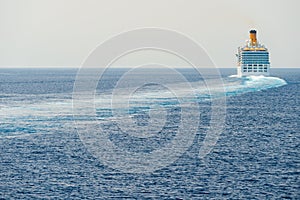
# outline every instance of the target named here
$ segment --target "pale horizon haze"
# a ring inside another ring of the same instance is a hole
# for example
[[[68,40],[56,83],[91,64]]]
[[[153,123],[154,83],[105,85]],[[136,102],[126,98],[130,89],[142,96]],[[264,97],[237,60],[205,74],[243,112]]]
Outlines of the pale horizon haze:
[[[148,1],[142,0],[106,1],[84,0],[66,0],[62,1],[54,0],[29,0],[25,1],[17,0],[0,0],[0,67],[79,67],[92,50],[96,48],[99,44],[116,34],[130,30],[145,27],[156,27],[174,30],[187,35],[203,46],[218,67],[236,67],[236,61],[235,54],[238,46],[243,45],[248,38],[249,29],[256,29],[259,41],[265,45],[270,51],[271,66],[275,68],[291,68],[300,67],[299,57],[300,47],[298,38],[300,34],[300,28],[299,24],[300,14],[298,10],[300,6],[299,1],[293,0],[282,1],[278,0],[267,0],[263,1],[255,0],[248,1],[230,0],[225,1],[209,0],[192,0],[188,1],[180,0],[167,0],[163,1],[155,0]],[[143,60],[143,55],[131,58]]]

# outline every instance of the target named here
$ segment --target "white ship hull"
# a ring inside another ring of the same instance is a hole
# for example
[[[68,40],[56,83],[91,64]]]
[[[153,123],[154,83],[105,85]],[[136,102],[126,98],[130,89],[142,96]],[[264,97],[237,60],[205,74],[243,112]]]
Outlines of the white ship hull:
[[[249,76],[257,76],[261,75],[268,76],[270,75],[270,65],[266,65],[262,66],[244,66],[238,66],[237,69],[237,75],[238,77]]]

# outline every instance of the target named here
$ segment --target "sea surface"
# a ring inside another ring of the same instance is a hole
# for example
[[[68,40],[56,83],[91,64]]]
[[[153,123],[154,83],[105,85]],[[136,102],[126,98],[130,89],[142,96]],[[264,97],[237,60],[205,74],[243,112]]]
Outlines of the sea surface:
[[[224,199],[300,199],[300,79],[300,69],[272,69],[272,77],[254,76],[242,78],[234,78],[235,69],[221,69],[222,85],[216,83],[213,75],[206,80],[193,69],[178,69],[192,89],[193,95],[186,89],[182,79],[173,78],[167,71],[155,69],[146,69],[135,74],[118,85],[119,81],[130,69],[111,69],[105,72],[96,88],[91,106],[89,99],[86,104],[83,91],[81,103],[74,107],[74,84],[76,80],[77,69],[59,69],[33,68],[31,69],[0,69],[0,199]],[[207,155],[199,158],[199,152],[212,125],[213,101],[226,98],[223,128]],[[180,131],[181,122],[186,121],[191,125],[190,129],[183,130],[189,133],[195,129],[193,137],[189,138],[190,143],[178,140],[175,146],[168,146]],[[118,151],[112,151],[106,141],[96,142],[104,139],[96,134],[101,129],[106,138],[119,149],[119,155],[115,156]],[[148,163],[138,156],[134,166],[127,155],[153,155]],[[124,103],[126,89],[133,91],[129,105]],[[199,116],[184,119],[184,109],[190,113],[199,112]],[[163,153],[170,152],[170,157],[166,156],[162,159],[156,150],[167,147]],[[146,82],[154,77],[163,81],[164,85]],[[131,83],[140,83],[144,80],[145,84],[130,90]],[[85,112],[91,108],[96,112],[92,116]],[[78,106],[82,109],[79,115],[74,113]],[[110,100],[114,91],[117,97],[115,101]],[[86,80],[95,75],[92,71]],[[169,88],[174,88],[178,93],[171,92]],[[197,106],[198,110],[186,105]],[[98,126],[90,125],[96,122]],[[210,84],[209,90],[205,85]]]

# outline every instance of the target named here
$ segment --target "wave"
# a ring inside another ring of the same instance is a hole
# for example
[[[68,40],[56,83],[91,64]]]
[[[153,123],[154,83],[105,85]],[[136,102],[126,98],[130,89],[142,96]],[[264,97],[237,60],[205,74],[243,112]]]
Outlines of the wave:
[[[3,122],[0,126],[0,131],[6,130],[4,134],[0,134],[0,138],[10,138],[21,137],[22,132],[26,136],[44,132],[48,133],[55,129],[67,125],[71,127],[73,123],[74,118],[72,118],[73,111],[72,104],[72,100],[68,99],[55,99],[52,101],[43,100],[43,101],[26,102],[17,106],[10,106],[7,104],[1,108],[0,116]],[[239,78],[232,76],[224,78],[223,85],[214,85],[208,90],[203,82],[195,82],[191,83],[195,93],[192,95],[187,92],[191,91],[183,87],[183,85],[179,83],[175,83],[172,87],[179,88],[181,98],[188,102],[196,102],[205,101],[223,96],[233,96],[240,95],[245,93],[265,90],[282,86],[287,84],[286,81],[278,77],[252,76]],[[158,110],[162,108],[170,108],[178,106],[179,103],[174,95],[165,88],[163,89],[156,86],[150,87],[150,86],[145,89],[141,89],[132,96],[131,102],[129,109],[123,109],[128,105],[121,101],[123,100],[115,101],[120,104],[114,107],[114,109],[119,109],[118,114],[131,115],[135,115],[141,112],[152,110]],[[96,107],[97,116],[102,119],[113,119],[111,107],[111,94],[102,94],[95,97],[95,105],[89,105]],[[82,122],[89,120],[87,116],[83,117],[78,116]],[[59,122],[56,127],[53,127],[49,124],[55,124],[55,122]],[[28,126],[32,128],[27,131]],[[15,127],[15,129],[11,128],[7,127]]]
[[[159,86],[146,87],[131,95],[130,99],[130,103],[124,102],[125,97],[119,95],[116,100],[112,101],[112,96],[108,94],[100,94],[96,96],[95,103],[97,114],[100,119],[106,119],[108,118],[113,119],[114,117],[112,112],[115,111],[119,114],[118,117],[129,115],[134,115],[140,112],[147,112],[150,110],[158,110],[162,108],[171,108],[179,105],[180,102],[185,103],[200,102],[211,101],[212,99],[221,98],[227,96],[235,96],[250,92],[254,92],[282,86],[287,84],[286,81],[278,77],[252,76],[239,78],[231,76],[223,80],[223,85],[214,85],[214,81],[211,81],[212,84],[209,88],[205,86],[206,83],[202,81],[190,83],[193,89],[193,94],[191,94],[191,90],[186,89],[181,83],[172,84],[171,88],[178,88],[176,95],[166,89],[167,87],[158,89]],[[117,94],[124,94],[124,91],[116,91]],[[182,101],[178,102],[178,97]]]
[[[225,84],[226,91],[226,95],[229,96],[251,92],[260,91],[272,88],[274,88],[286,85],[287,83],[286,81],[278,77],[267,77],[262,75],[258,76],[248,76],[239,78],[233,75],[229,76],[229,80],[237,81],[236,82],[236,84],[231,85],[227,85]]]

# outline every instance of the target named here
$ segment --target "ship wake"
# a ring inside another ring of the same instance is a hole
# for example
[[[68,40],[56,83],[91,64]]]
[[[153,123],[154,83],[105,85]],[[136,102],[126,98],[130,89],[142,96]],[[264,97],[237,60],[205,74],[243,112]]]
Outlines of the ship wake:
[[[115,105],[111,108],[111,94],[99,94],[95,96],[94,103],[96,104],[86,106],[95,106],[95,110],[99,119],[104,119],[109,120],[114,118],[112,110],[115,109],[121,118],[127,115],[135,116],[140,113],[144,113],[153,110],[157,111],[158,117],[160,111],[166,108],[175,108],[179,106],[178,98],[187,102],[197,102],[199,103],[226,96],[235,96],[244,94],[250,92],[254,92],[261,91],[286,85],[286,81],[278,77],[252,76],[240,78],[228,77],[223,79],[223,85],[211,85],[208,90],[204,82],[191,82],[193,88],[194,94],[190,94],[180,83],[174,83],[173,87],[180,89],[180,97],[176,96],[165,87],[150,85],[143,88],[133,94],[128,107],[124,107],[124,103],[120,97],[120,101],[115,101]],[[25,102],[15,103],[14,106],[2,106],[0,116],[3,122],[0,126],[0,138],[8,138],[21,137],[38,134],[43,134],[59,132],[62,127],[70,128],[74,127],[74,119],[71,99],[55,99],[55,101],[46,100],[37,102]],[[83,123],[88,123],[90,119],[86,116],[80,116]],[[23,94],[22,98],[27,98]],[[85,105],[86,101],[81,103]],[[10,98],[18,98],[13,96]]]
[[[260,91],[272,88],[274,88],[286,85],[287,83],[285,80],[278,77],[267,77],[262,75],[258,76],[248,76],[240,78],[238,78],[234,75],[230,75],[224,82],[226,83],[224,85],[226,89],[227,96],[231,96],[236,94],[240,94],[250,92]],[[233,85],[228,85],[228,82],[232,82],[231,81],[236,83]]]

